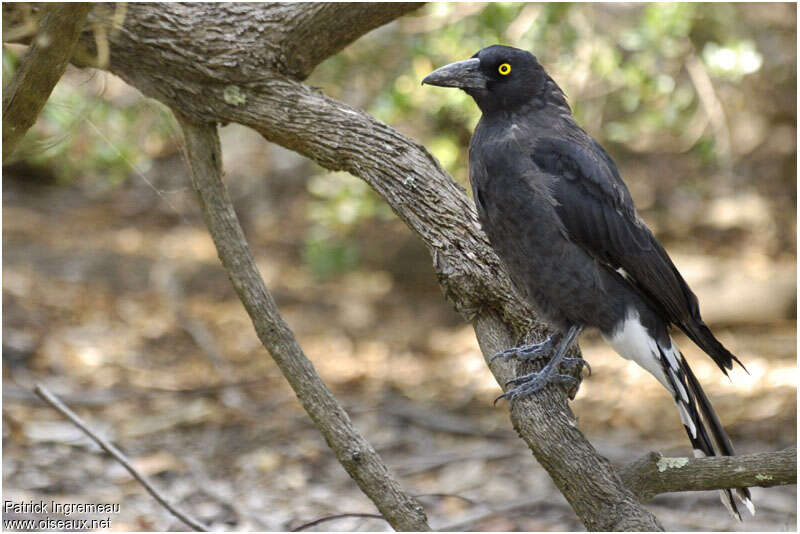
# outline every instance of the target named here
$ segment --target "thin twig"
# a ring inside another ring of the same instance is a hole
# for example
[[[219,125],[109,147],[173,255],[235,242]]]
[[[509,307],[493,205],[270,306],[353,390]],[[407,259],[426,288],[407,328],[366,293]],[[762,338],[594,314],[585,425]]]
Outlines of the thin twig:
[[[148,398],[158,395],[197,396],[209,395],[223,390],[248,387],[266,383],[276,378],[272,376],[232,382],[224,382],[216,385],[200,386],[193,388],[175,389],[156,387],[116,388],[105,390],[91,390],[71,394],[67,397],[62,395],[63,402],[73,406],[103,406],[113,402],[118,402]],[[37,397],[30,391],[29,386],[4,385],[2,389],[2,400],[24,402],[34,401]]]
[[[539,505],[544,505],[549,508],[561,508],[568,509],[567,503],[559,503],[553,502],[545,496],[541,495],[540,496],[506,503],[500,505],[487,507],[489,509],[470,512],[461,518],[446,524],[436,526],[436,531],[464,531],[469,529],[474,525],[479,523],[487,519],[498,516],[505,516],[522,512],[527,509]]]
[[[414,476],[441,468],[457,462],[479,459],[487,461],[500,460],[511,458],[524,454],[524,450],[515,450],[511,448],[498,448],[496,449],[471,451],[462,453],[449,453],[428,457],[415,457],[413,461],[403,465],[399,465],[395,468],[402,476],[407,477]]]
[[[702,104],[712,124],[719,153],[726,171],[731,173],[732,159],[732,153],[730,135],[728,124],[724,109],[717,95],[711,78],[701,60],[692,52],[686,57],[685,66]]]
[[[33,390],[40,398],[67,418],[117,461],[165,508],[176,517],[196,531],[208,532],[207,526],[185,513],[179,510],[167,501],[157,489],[142,475],[133,467],[127,457],[112,444],[90,429],[83,420],[53,394],[42,385],[37,384]]]
[[[382,406],[382,411],[420,427],[435,431],[460,435],[481,437],[495,439],[515,439],[513,433],[506,431],[491,431],[482,429],[473,420],[450,413],[434,407],[419,405],[395,399],[387,402]]]
[[[165,297],[172,312],[176,319],[178,324],[191,338],[194,343],[203,353],[226,381],[232,381],[234,374],[229,359],[224,356],[214,335],[199,321],[193,319],[184,312],[185,304],[185,293],[180,278],[176,275],[174,264],[165,261],[154,269],[154,277],[157,285]]]
[[[342,518],[351,517],[373,518],[387,521],[382,515],[369,513],[343,513],[334,515],[323,517],[301,525],[291,530],[292,532],[301,531],[325,522]]]
[[[477,506],[481,504],[481,503],[467,497],[458,494],[450,493],[429,493],[415,494],[414,497],[418,499],[431,498],[455,498],[463,501],[473,506]]]
[[[245,500],[235,493],[235,490],[228,490],[229,485],[223,490],[220,485],[211,480],[207,473],[201,461],[193,457],[187,456],[183,458],[191,471],[191,475],[197,485],[202,488],[203,492],[224,505],[230,507],[237,517],[237,527],[242,528],[243,519],[247,519],[251,521],[255,524],[257,530],[266,530],[267,526],[263,520],[263,510],[250,510],[245,504]],[[213,429],[214,434],[219,434],[219,427]],[[214,443],[219,443],[222,441],[215,438]]]

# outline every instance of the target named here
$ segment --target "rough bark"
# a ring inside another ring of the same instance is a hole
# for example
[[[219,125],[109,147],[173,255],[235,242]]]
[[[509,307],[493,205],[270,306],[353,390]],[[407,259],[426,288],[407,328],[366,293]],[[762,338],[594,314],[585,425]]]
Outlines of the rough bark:
[[[688,491],[696,491],[755,486],[767,487],[797,483],[797,448],[793,447],[777,452],[747,454],[731,457],[724,456],[697,459],[693,458],[669,458],[653,452],[619,471],[626,485],[643,501],[649,500],[657,494],[669,492]]]
[[[532,401],[516,402],[511,405],[511,418],[514,428],[531,450],[538,461],[546,470],[589,531],[654,531],[663,530],[658,520],[642,506],[637,498],[624,484],[609,460],[599,454],[578,428],[577,422],[568,405],[566,397],[559,389],[547,388]],[[481,314],[474,323],[477,337],[484,355],[493,354],[514,344],[499,317],[491,314]],[[517,375],[507,366],[493,365],[492,371],[501,385]],[[528,372],[528,367],[516,372]]]
[[[191,171],[193,185],[199,196],[205,221],[215,244],[219,257],[250,317],[260,340],[267,349],[295,392],[299,400],[340,462],[366,495],[371,499],[386,520],[398,531],[417,531],[430,530],[422,507],[400,487],[369,442],[356,430],[346,412],[327,388],[302,350],[293,334],[278,312],[276,304],[260,276],[222,179],[221,153],[216,123],[198,123],[179,117],[184,134],[186,152]]]
[[[167,91],[173,78],[187,78],[205,82],[211,80],[227,85],[268,79],[272,72],[279,72],[298,80],[304,80],[319,63],[362,35],[423,5],[418,3],[313,3],[210,3],[128,4],[123,25],[117,25],[111,19],[92,20],[99,27],[106,25],[113,49],[112,67],[123,64],[127,76],[149,84],[165,83]],[[94,39],[84,39],[84,45],[91,51],[94,47]],[[112,10],[96,10],[99,16]],[[142,47],[148,48],[146,54],[138,54]]]
[[[18,144],[35,121],[56,84],[63,74],[72,56],[84,22],[91,6],[89,3],[57,3],[48,6],[46,12],[39,22],[39,29],[28,50],[20,62],[17,70],[8,85],[4,90],[3,101],[3,163],[14,153]]]

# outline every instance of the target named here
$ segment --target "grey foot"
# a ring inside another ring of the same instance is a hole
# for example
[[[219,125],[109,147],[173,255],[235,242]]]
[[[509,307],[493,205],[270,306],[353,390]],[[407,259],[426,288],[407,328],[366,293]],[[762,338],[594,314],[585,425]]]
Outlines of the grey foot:
[[[577,386],[578,381],[575,377],[556,372],[554,367],[547,365],[542,371],[526,374],[506,382],[506,386],[511,385],[518,386],[501,395],[494,400],[494,403],[504,398],[512,401],[527,397],[551,383],[558,384],[567,384],[571,387]]]
[[[530,344],[512,348],[497,354],[491,358],[490,363],[499,358],[503,359],[510,358],[516,358],[522,360],[529,360],[538,358],[552,351],[555,347],[555,340],[550,336],[542,342],[537,344]]]

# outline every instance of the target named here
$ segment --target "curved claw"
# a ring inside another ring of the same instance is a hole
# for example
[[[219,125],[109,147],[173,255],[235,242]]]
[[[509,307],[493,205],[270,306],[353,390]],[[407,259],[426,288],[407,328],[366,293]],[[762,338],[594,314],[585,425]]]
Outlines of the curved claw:
[[[591,376],[592,372],[591,366],[587,361],[582,358],[564,358],[562,362],[570,366],[577,365],[585,367],[588,371],[588,376]]]
[[[504,358],[508,356],[509,355],[505,353],[507,352],[503,352],[496,354],[491,358],[489,364],[493,363],[496,359],[500,358]]]
[[[493,406],[496,406],[496,403],[500,400],[505,398],[509,398],[508,393],[504,393],[495,398],[493,402]]]

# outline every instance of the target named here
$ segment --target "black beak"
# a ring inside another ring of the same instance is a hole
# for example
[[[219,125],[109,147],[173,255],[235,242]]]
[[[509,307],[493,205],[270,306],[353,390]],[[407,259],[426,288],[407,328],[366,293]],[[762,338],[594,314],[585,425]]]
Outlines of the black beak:
[[[422,84],[426,84],[445,87],[455,87],[463,89],[486,89],[486,79],[480,70],[480,61],[477,57],[449,64],[439,68],[429,74],[422,80]]]

